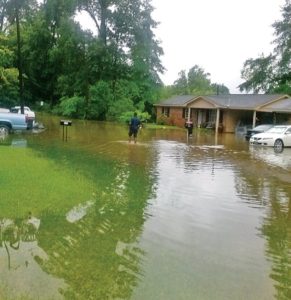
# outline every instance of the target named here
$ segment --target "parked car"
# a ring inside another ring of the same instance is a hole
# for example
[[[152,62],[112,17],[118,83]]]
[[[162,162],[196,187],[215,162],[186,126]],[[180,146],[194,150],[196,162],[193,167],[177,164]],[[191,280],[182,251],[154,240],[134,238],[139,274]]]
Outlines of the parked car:
[[[253,135],[250,139],[250,144],[253,145],[258,145],[275,147],[276,148],[291,147],[291,125],[277,125],[262,133],[260,133]]]
[[[275,125],[269,124],[261,124],[263,125],[259,125],[251,129],[248,129],[246,134],[245,137],[246,140],[249,141],[250,137],[254,135],[254,134],[261,133],[266,131]]]
[[[33,128],[35,121],[35,115],[34,111],[31,110],[28,106],[24,106],[24,113],[27,117],[27,120],[29,129]],[[21,114],[21,107],[19,106],[15,106],[13,107],[9,110],[13,113]]]

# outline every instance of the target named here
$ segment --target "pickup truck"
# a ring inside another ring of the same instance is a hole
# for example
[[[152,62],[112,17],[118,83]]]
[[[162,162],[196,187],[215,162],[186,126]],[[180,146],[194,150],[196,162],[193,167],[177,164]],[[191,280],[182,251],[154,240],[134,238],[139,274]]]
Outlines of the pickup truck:
[[[28,128],[28,123],[27,116],[23,114],[18,114],[7,112],[1,112],[4,110],[0,110],[0,135],[5,135],[9,134],[9,132],[17,130],[27,130]]]
[[[35,115],[34,111],[31,110],[28,106],[24,106],[24,113],[27,117],[27,121],[29,129],[32,129],[35,124]],[[21,107],[19,106],[15,106],[10,109],[10,112],[15,113],[21,114]]]

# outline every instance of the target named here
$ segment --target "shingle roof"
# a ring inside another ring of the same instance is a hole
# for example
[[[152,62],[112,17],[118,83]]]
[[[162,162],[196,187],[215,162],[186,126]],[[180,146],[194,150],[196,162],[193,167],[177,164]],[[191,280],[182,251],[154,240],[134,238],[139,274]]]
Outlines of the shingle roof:
[[[286,98],[280,101],[277,101],[268,105],[261,107],[262,110],[270,111],[271,112],[275,111],[276,112],[290,112],[291,110],[291,98]]]
[[[178,96],[174,96],[168,99],[164,100],[163,100],[159,103],[155,105],[157,106],[184,106],[190,101],[196,98],[196,96],[190,95],[180,95]]]
[[[262,106],[277,100],[287,98],[289,97],[287,95],[277,94],[270,95],[266,94],[228,94],[226,95],[221,95],[199,96],[188,95],[178,96],[174,96],[155,105],[158,106],[171,106],[186,107],[190,103],[195,100],[199,98],[210,102],[219,108],[242,109],[250,110],[254,110],[258,109]],[[291,106],[287,104],[284,104],[288,106],[283,108],[288,108],[288,111],[291,111]],[[278,106],[280,105],[278,102]]]

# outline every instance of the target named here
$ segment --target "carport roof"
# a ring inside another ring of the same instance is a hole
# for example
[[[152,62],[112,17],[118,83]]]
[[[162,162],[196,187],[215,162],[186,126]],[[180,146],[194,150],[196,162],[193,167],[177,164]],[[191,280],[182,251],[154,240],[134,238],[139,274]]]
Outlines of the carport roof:
[[[174,96],[155,105],[155,106],[172,107],[187,107],[190,103],[194,102],[199,99],[202,99],[212,104],[218,108],[240,109],[247,110],[260,110],[261,107],[269,105],[264,110],[270,111],[273,106],[274,110],[272,111],[278,111],[283,110],[286,112],[291,112],[291,103],[289,95],[275,94],[271,95],[267,94],[228,94],[226,95],[220,95],[200,96],[186,95]]]
[[[290,113],[291,111],[291,98],[284,98],[283,100],[277,101],[261,106],[259,110],[269,112],[281,112]]]

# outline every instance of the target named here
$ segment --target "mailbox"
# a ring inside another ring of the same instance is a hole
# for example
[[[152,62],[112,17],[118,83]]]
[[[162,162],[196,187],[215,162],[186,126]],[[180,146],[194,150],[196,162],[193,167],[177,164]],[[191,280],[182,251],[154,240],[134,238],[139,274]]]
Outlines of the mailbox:
[[[66,141],[67,141],[68,130],[68,126],[71,126],[72,125],[72,121],[70,120],[60,120],[60,125],[62,126],[63,130],[62,129],[63,133],[63,140]]]
[[[60,125],[65,126],[71,126],[72,125],[72,121],[70,120],[61,120],[60,123]]]

